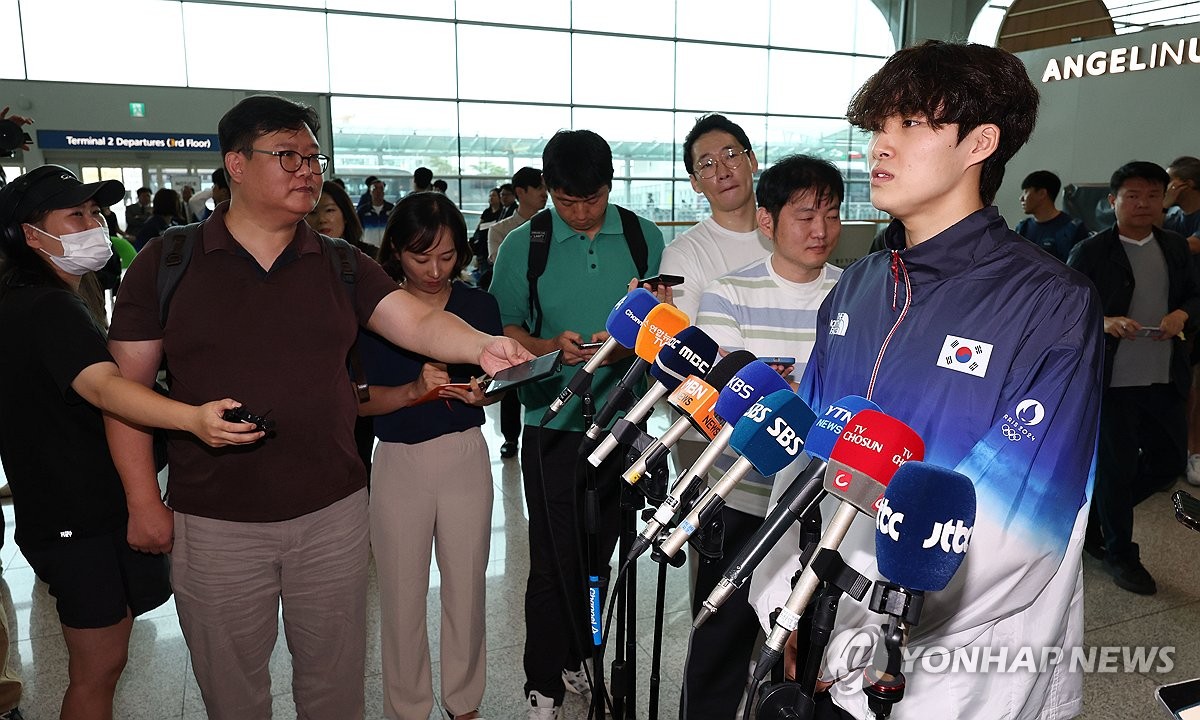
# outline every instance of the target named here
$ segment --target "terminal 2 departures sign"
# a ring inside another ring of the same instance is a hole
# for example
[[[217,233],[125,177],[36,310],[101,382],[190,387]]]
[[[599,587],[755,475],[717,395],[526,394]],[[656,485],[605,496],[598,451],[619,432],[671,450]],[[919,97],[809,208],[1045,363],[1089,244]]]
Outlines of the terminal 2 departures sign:
[[[178,152],[219,152],[218,136],[213,134],[81,131],[37,130],[37,145],[44,150],[136,151]]]

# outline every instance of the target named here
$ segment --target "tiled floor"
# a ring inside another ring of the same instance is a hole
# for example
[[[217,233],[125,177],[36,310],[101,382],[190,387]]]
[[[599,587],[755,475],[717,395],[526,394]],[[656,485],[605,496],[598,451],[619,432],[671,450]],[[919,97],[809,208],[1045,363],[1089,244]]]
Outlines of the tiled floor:
[[[1200,676],[1200,568],[1193,553],[1200,549],[1200,536],[1175,523],[1167,493],[1154,496],[1137,510],[1137,534],[1146,563],[1161,587],[1156,597],[1139,597],[1116,588],[1094,560],[1085,560],[1086,645],[1175,646],[1174,668],[1166,674],[1091,674],[1085,678],[1085,719],[1090,720],[1127,720],[1163,716],[1152,696],[1158,684]],[[488,683],[482,709],[490,720],[514,720],[524,717],[522,654],[524,627],[522,597],[527,568],[526,513],[518,462],[498,460],[499,441],[493,407],[486,435],[493,450],[495,494],[492,549],[488,572]],[[52,601],[12,542],[12,509],[8,506],[3,561],[2,601],[10,613],[12,663],[26,683],[21,707],[28,720],[56,719],[66,680],[65,650]],[[116,717],[125,720],[201,719],[205,717],[172,602],[134,623],[129,662],[118,691]],[[688,627],[687,572],[673,569],[668,574],[659,717],[675,719]],[[645,719],[652,644],[654,591],[657,565],[643,561],[639,565],[637,640],[637,716]],[[378,639],[378,597],[372,585],[366,685],[368,718],[382,718]],[[272,662],[276,718],[295,718],[290,691],[290,664],[281,639]],[[428,604],[435,689],[438,682],[438,576],[434,567]],[[587,708],[577,697],[568,695],[564,720],[587,717]],[[439,718],[439,707],[429,717]]]

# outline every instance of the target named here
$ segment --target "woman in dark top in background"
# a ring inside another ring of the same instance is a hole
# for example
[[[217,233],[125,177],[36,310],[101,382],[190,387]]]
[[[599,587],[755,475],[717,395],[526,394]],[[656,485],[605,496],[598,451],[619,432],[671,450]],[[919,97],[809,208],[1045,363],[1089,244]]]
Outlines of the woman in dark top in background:
[[[133,242],[135,249],[139,251],[153,238],[161,236],[167,228],[179,224],[177,219],[182,213],[182,205],[179,193],[169,188],[160,188],[154,195],[152,203],[152,216],[146,220]]]
[[[305,218],[308,225],[318,232],[329,237],[342,239],[360,250],[369,257],[377,260],[379,251],[377,246],[362,241],[363,231],[362,225],[344,188],[334,181],[323,181],[321,198]],[[354,431],[356,447],[369,476],[371,468],[371,458],[375,440],[371,417],[359,416],[356,421]]]
[[[0,267],[0,327],[8,353],[0,353],[0,457],[12,490],[16,521],[16,541],[32,569],[54,598],[68,655],[68,682],[60,717],[83,720],[111,720],[114,692],[126,661],[133,618],[164,603],[171,596],[166,556],[136,552],[127,544],[127,498],[107,446],[101,411],[140,425],[190,431],[211,446],[257,442],[264,435],[243,424],[222,421],[221,413],[240,404],[228,399],[196,407],[173,401],[122,377],[107,350],[104,333],[79,296],[80,278],[103,267],[113,251],[99,204],[110,205],[125,195],[121,183],[112,180],[84,185],[66,168],[46,164],[0,189],[0,245],[5,259]]]
[[[345,240],[372,259],[378,259],[379,248],[362,240],[363,228],[348,194],[337,182],[327,180],[322,183],[322,194],[316,206],[306,217],[306,221],[315,231],[328,236]]]
[[[443,364],[392,346],[373,334],[362,333],[358,342],[371,388],[371,401],[359,407],[362,414],[376,414],[374,428],[379,441],[373,460],[370,506],[371,541],[379,578],[385,717],[402,719],[427,717],[434,706],[426,620],[431,548],[435,548],[441,580],[441,679],[443,708],[456,719],[477,718],[485,682],[485,575],[489,550],[493,490],[488,450],[482,433],[484,399],[473,377],[481,373],[478,367]],[[389,216],[380,251],[381,264],[414,298],[457,315],[480,331],[498,335],[503,331],[495,298],[457,279],[471,258],[464,218],[450,199],[439,193],[413,193],[400,201]],[[449,382],[470,384],[468,388],[435,389]],[[435,400],[418,402],[433,391]]]

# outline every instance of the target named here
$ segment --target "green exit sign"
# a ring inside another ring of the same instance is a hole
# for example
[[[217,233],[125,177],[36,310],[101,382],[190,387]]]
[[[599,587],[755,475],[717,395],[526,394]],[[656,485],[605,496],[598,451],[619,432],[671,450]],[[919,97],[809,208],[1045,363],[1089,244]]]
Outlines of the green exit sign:
[[[129,113],[131,118],[144,118],[146,112],[145,103],[139,102],[129,102]]]

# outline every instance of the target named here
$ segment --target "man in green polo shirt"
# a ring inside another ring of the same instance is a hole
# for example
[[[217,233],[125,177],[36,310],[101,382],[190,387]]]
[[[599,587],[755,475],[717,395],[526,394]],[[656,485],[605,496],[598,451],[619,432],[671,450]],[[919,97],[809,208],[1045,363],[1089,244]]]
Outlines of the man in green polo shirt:
[[[530,701],[529,720],[557,720],[566,689],[583,694],[587,687],[580,660],[588,652],[584,576],[578,562],[583,531],[575,510],[581,507],[585,465],[577,452],[585,430],[578,399],[569,404],[543,429],[537,426],[553,400],[595,351],[579,345],[606,340],[605,322],[610,311],[638,273],[616,206],[609,203],[613,174],[611,151],[606,141],[593,131],[559,131],[548,141],[543,154],[543,176],[553,202],[548,258],[537,287],[542,319],[538,337],[526,329],[535,326],[529,307],[528,262],[532,221],[512,230],[498,252],[490,291],[498,298],[505,333],[537,356],[562,349],[565,369],[558,377],[520,389],[526,425],[521,446],[521,462],[529,519],[530,573],[526,593],[525,692]],[[596,470],[600,499],[599,558],[610,559],[617,540],[620,454],[615,452]],[[590,389],[598,409],[630,364],[630,352],[618,354],[596,372]],[[647,275],[657,274],[664,244],[661,232],[649,219],[636,218],[647,246]],[[560,585],[565,581],[571,607],[564,606]]]

